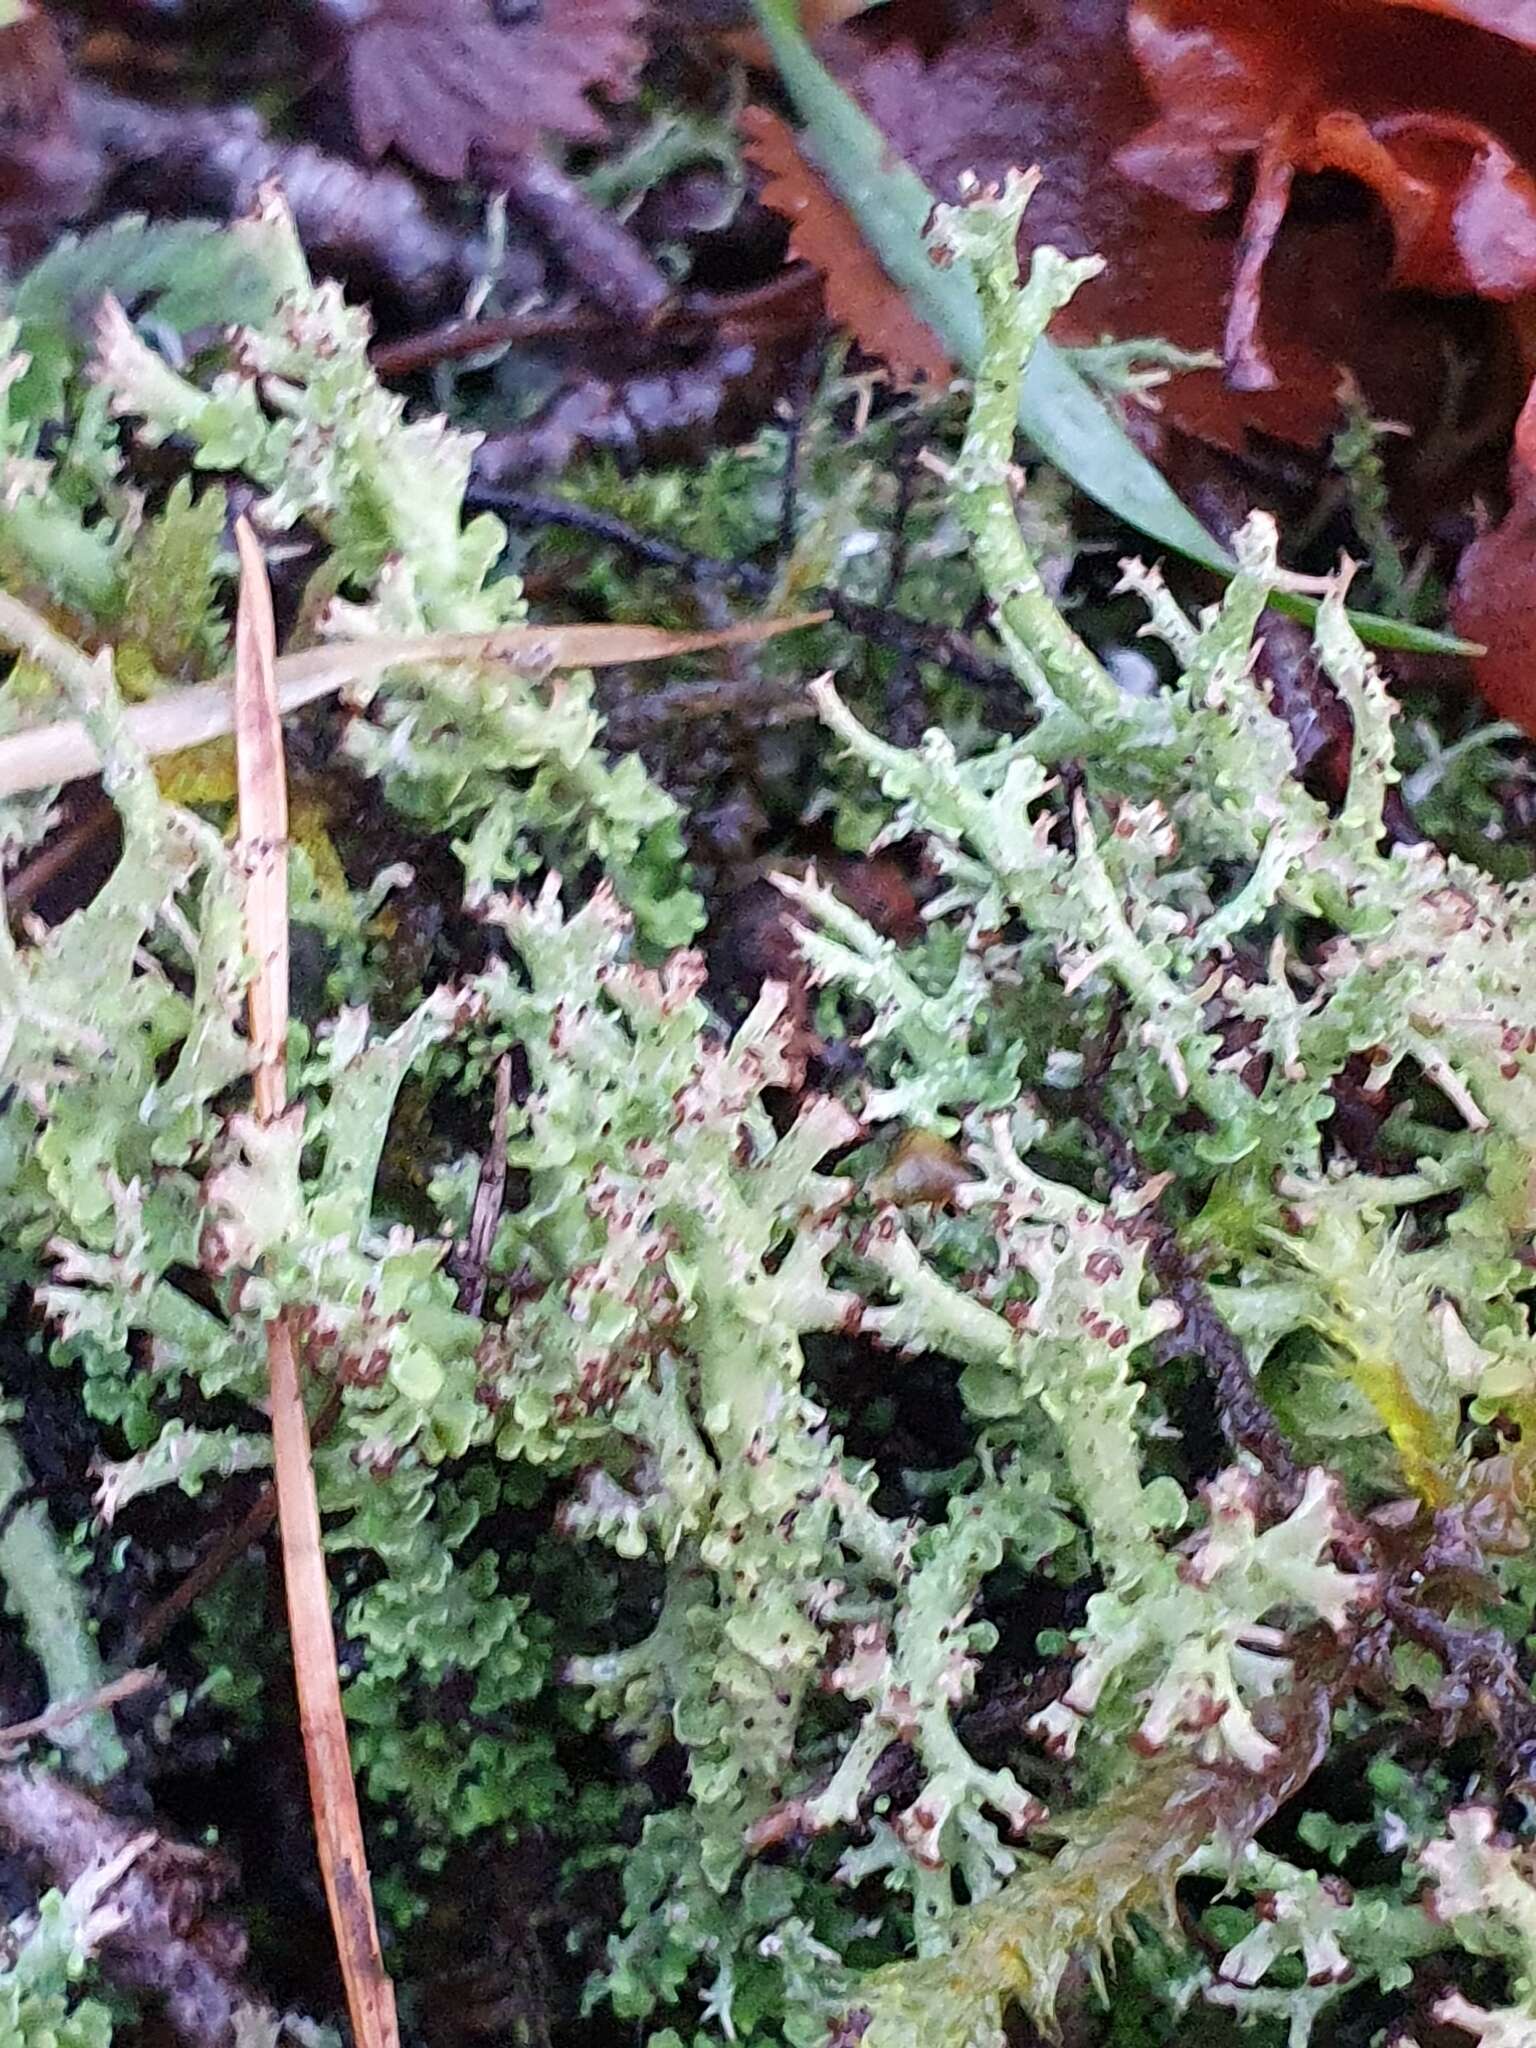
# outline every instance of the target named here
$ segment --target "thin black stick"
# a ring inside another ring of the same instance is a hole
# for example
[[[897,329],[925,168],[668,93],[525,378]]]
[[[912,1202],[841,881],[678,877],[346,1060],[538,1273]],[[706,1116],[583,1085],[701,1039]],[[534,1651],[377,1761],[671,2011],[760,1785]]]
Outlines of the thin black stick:
[[[644,533],[613,516],[561,499],[472,481],[466,497],[476,509],[489,509],[520,528],[552,527],[574,532],[618,549],[648,566],[671,570],[700,585],[727,589],[760,601],[773,595],[774,574],[758,565],[709,556]],[[1016,726],[1027,705],[1018,681],[1009,668],[984,656],[962,632],[916,619],[896,609],[862,603],[830,588],[805,593],[806,604],[829,610],[840,625],[869,644],[926,661],[987,693]]]
[[[1446,1698],[1439,1702],[1481,1719],[1494,1735],[1501,1768],[1515,1785],[1530,1786],[1536,1769],[1536,1707],[1513,1645],[1497,1628],[1459,1626],[1438,1613],[1417,1594],[1418,1573],[1398,1573],[1384,1594],[1383,1609],[1395,1631],[1436,1656],[1444,1667]]]
[[[787,403],[786,441],[781,484],[777,545],[778,556],[785,559],[793,548],[798,517],[799,481],[804,439],[808,416],[815,394],[822,351],[817,344],[803,352],[796,366]]]
[[[1180,1354],[1198,1359],[1212,1383],[1223,1433],[1231,1446],[1251,1455],[1289,1504],[1300,1496],[1301,1477],[1279,1424],[1258,1389],[1242,1345],[1217,1308],[1195,1262],[1153,1204],[1142,1216],[1149,1266],[1163,1293],[1181,1310],[1183,1321],[1174,1338]],[[1117,1186],[1135,1189],[1146,1179],[1130,1141],[1095,1111],[1079,1103],[1079,1113],[1104,1156]]]

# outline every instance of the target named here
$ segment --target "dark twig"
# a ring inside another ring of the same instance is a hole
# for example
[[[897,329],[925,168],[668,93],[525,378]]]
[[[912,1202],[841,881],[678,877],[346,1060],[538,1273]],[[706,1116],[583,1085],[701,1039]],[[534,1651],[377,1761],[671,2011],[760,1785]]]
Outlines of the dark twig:
[[[491,1128],[478,1177],[468,1233],[461,1249],[456,1249],[451,1266],[457,1281],[457,1305],[465,1314],[478,1317],[483,1309],[487,1288],[489,1264],[504,1203],[507,1174],[507,1135],[511,1095],[511,1055],[503,1053],[497,1062]]]
[[[670,283],[641,243],[619,220],[596,204],[541,151],[500,157],[489,171],[489,181],[506,189],[518,212],[538,230],[565,268],[595,302],[621,321],[650,326],[672,295]]]
[[[527,528],[557,527],[617,548],[646,565],[671,570],[700,585],[727,589],[760,601],[773,595],[774,574],[758,565],[708,556],[641,532],[613,516],[568,501],[473,481],[467,497],[477,508],[494,510],[514,525]],[[1023,696],[1012,670],[983,656],[964,635],[949,627],[936,626],[890,608],[862,603],[829,588],[806,593],[806,602],[828,610],[845,629],[873,645],[928,662],[982,690],[1016,722],[1025,706]]]
[[[893,514],[893,534],[883,593],[883,602],[895,606],[906,574],[910,547],[909,521],[921,472],[920,460],[926,423],[920,415],[915,423],[908,423],[899,443],[896,464],[897,493]]]
[[[376,347],[371,358],[381,377],[400,378],[445,363],[477,356],[508,346],[614,336],[614,316],[588,307],[566,306],[513,315],[457,318],[416,335]],[[819,305],[819,285],[808,266],[795,266],[766,283],[730,293],[692,292],[663,308],[654,323],[654,332],[671,340],[695,339],[721,333],[768,341],[781,332],[793,334],[807,327]]]
[[[883,604],[895,608],[906,572],[910,546],[909,522],[919,479],[923,421],[919,418],[915,429],[909,424],[898,450],[896,470],[897,487],[891,546],[882,597]],[[896,745],[916,746],[931,721],[928,695],[920,664],[902,657],[893,665],[885,687],[889,736]]]
[[[893,664],[887,677],[885,695],[888,734],[894,744],[905,747],[916,747],[933,720],[921,662],[902,655]]]
[[[212,1542],[209,1548],[166,1597],[153,1607],[123,1645],[123,1655],[135,1660],[160,1643],[174,1623],[223,1577],[236,1560],[266,1537],[276,1516],[276,1495],[270,1482],[265,1483],[245,1513]]]
[[[1149,1240],[1149,1264],[1165,1295],[1179,1308],[1184,1319],[1175,1337],[1182,1349],[1199,1361],[1212,1382],[1223,1432],[1231,1446],[1251,1454],[1288,1502],[1300,1497],[1300,1476],[1278,1423],[1258,1389],[1241,1343],[1217,1309],[1195,1263],[1180,1244],[1172,1228],[1153,1215]]]
[[[238,1520],[216,1536],[204,1556],[190,1569],[168,1596],[158,1603],[128,1637],[121,1652],[125,1659],[136,1660],[160,1642],[175,1622],[211,1589],[241,1556],[265,1539],[275,1520],[277,1508],[276,1490],[269,1480]],[[322,1444],[340,1415],[341,1389],[333,1386],[317,1413],[311,1433],[312,1444]]]
[[[116,825],[116,811],[104,796],[93,801],[81,817],[46,841],[24,864],[4,890],[6,910],[13,921],[30,909],[40,896]]]
[[[1383,1610],[1396,1632],[1437,1656],[1447,1674],[1436,1704],[1481,1719],[1494,1733],[1500,1765],[1515,1784],[1530,1785],[1536,1772],[1536,1702],[1519,1667],[1514,1646],[1498,1629],[1463,1626],[1447,1620],[1425,1602],[1418,1590],[1419,1572],[1412,1570],[1395,1574],[1383,1597]]]
[[[787,412],[785,450],[781,482],[777,551],[781,558],[788,556],[793,547],[798,520],[800,475],[805,432],[809,411],[815,392],[821,355],[819,349],[811,348],[804,352],[795,368],[786,403]]]
[[[131,1669],[84,1697],[63,1701],[28,1719],[0,1726],[0,1755],[11,1759],[35,1740],[50,1738],[83,1717],[109,1709],[164,1683],[157,1669]]]
[[[0,1507],[0,1541],[6,1535],[16,1517],[27,1508],[47,1501],[46,1489],[39,1482],[32,1480],[15,1491]]]
[[[444,364],[488,355],[497,350],[548,343],[578,342],[613,335],[615,324],[612,315],[571,298],[519,314],[468,319],[458,318],[397,341],[377,343],[371,352],[372,365],[383,379],[399,379]]]
[[[1152,1272],[1163,1292],[1181,1311],[1182,1323],[1171,1339],[1180,1353],[1198,1359],[1212,1383],[1223,1433],[1233,1449],[1248,1452],[1273,1482],[1283,1502],[1292,1504],[1300,1494],[1300,1474],[1278,1423],[1259,1391],[1241,1343],[1219,1312],[1195,1262],[1183,1248],[1174,1229],[1159,1215],[1154,1201],[1139,1218]],[[1109,1166],[1116,1187],[1135,1191],[1146,1179],[1131,1143],[1087,1102],[1079,1100],[1079,1113]]]
[[[76,96],[81,134],[104,158],[119,187],[114,198],[227,218],[249,212],[263,183],[280,182],[306,248],[317,268],[336,268],[387,287],[404,304],[425,309],[462,294],[484,267],[484,242],[447,226],[428,210],[415,183],[396,169],[363,167],[304,144],[273,141],[260,117],[248,107],[159,107],[84,83]],[[525,291],[539,288],[543,269],[536,250],[513,252],[512,273],[502,281]]]

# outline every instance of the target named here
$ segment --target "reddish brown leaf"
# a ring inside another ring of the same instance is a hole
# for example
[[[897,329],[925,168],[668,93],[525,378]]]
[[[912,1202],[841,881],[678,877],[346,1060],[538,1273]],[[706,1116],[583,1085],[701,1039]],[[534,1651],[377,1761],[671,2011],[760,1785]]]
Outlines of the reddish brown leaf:
[[[1040,165],[1045,176],[1024,224],[1027,244],[1052,243],[1073,256],[1099,253],[1107,260],[1105,273],[1084,288],[1057,326],[1067,342],[1156,334],[1191,349],[1211,349],[1220,339],[1233,262],[1231,235],[1128,183],[1113,164],[1114,151],[1140,124],[1147,101],[1124,36],[1123,0],[1046,0],[1033,10],[1004,5],[926,64],[911,48],[888,49],[862,68],[856,84],[870,113],[938,193],[953,198],[966,169],[992,181],[1014,166]],[[1325,431],[1333,409],[1332,350],[1319,351],[1301,337],[1286,352],[1288,400],[1233,396],[1213,371],[1182,377],[1170,397],[1170,414],[1196,434],[1230,447],[1241,446],[1248,426],[1307,443]]]
[[[879,354],[897,381],[948,383],[954,371],[942,344],[890,281],[849,214],[812,165],[804,158],[789,127],[778,115],[754,106],[742,114],[747,158],[767,175],[760,197],[791,222],[790,255],[811,264],[823,278],[827,312]]]
[[[1517,423],[1510,465],[1511,507],[1502,522],[1466,549],[1459,563],[1451,611],[1457,632],[1484,644],[1488,651],[1476,666],[1477,686],[1494,711],[1536,736],[1536,390],[1534,386]]]
[[[1536,289],[1536,90],[1536,7],[1500,7],[1478,0],[1257,0],[1131,0],[1126,30],[1158,113],[1116,156],[1123,173],[1197,213],[1217,214],[1231,203],[1240,166],[1256,165],[1226,345],[1232,379],[1248,386],[1274,384],[1282,374],[1260,341],[1260,279],[1285,213],[1294,172],[1341,171],[1375,192],[1391,225],[1394,249],[1392,283],[1427,291],[1514,300]]]
[[[619,98],[631,91],[646,48],[637,31],[646,0],[550,0],[522,15],[503,0],[374,0],[356,20],[339,21],[340,10],[333,10],[331,34],[340,38],[346,86],[360,148],[372,159],[393,148],[432,175],[453,180],[473,174],[477,159],[519,155],[550,134],[589,140],[602,136],[602,122],[586,96],[592,91]]]
[[[9,151],[49,135],[68,120],[70,80],[65,56],[52,22],[31,0],[17,0],[13,16],[0,29],[0,135]]]

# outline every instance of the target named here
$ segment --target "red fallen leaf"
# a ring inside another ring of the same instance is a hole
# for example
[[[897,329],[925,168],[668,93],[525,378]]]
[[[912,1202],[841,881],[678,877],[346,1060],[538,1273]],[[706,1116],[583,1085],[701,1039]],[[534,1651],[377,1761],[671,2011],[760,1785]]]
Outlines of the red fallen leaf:
[[[922,916],[910,882],[899,861],[891,855],[860,857],[834,855],[811,864],[773,860],[743,869],[730,881],[716,910],[708,936],[713,993],[727,1013],[743,1013],[769,981],[783,984],[795,1030],[794,1048],[797,1058],[827,1050],[813,1027],[814,991],[807,962],[796,935],[808,919],[773,883],[772,876],[790,867],[799,875],[810,864],[821,881],[879,932],[900,946],[912,944],[923,932]]]
[[[1066,342],[1158,335],[1194,351],[1220,347],[1239,250],[1230,220],[1201,213],[1122,172],[1116,156],[1156,115],[1125,35],[1126,0],[1011,0],[925,53],[915,45],[923,8],[901,9],[894,39],[873,48],[845,33],[825,52],[844,82],[938,196],[953,198],[967,169],[991,182],[1012,166],[1040,165],[1045,175],[1025,221],[1025,243],[1051,242],[1073,255],[1101,253],[1107,269],[1081,291],[1053,330]],[[1411,423],[1432,420],[1444,380],[1444,333],[1433,307],[1388,291],[1392,243],[1372,222],[1334,217],[1287,226],[1266,267],[1266,324],[1275,388],[1236,389],[1214,370],[1179,375],[1159,395],[1164,419],[1212,445],[1241,451],[1252,431],[1304,446],[1318,443],[1336,423],[1340,365],[1349,365],[1377,413]],[[852,265],[858,231],[810,166],[777,134],[765,160],[772,175],[764,198],[796,223],[794,246],[827,274],[834,310],[870,353],[909,366],[923,359],[905,300],[880,271]],[[893,10],[876,10],[869,22],[889,39]]]
[[[1502,521],[1463,551],[1452,595],[1452,618],[1458,632],[1485,645],[1487,652],[1475,666],[1477,687],[1494,711],[1536,737],[1536,389],[1534,385],[1516,425],[1510,464],[1510,508]]]
[[[748,107],[741,117],[748,159],[767,175],[759,197],[791,222],[789,254],[812,265],[824,281],[824,296],[828,315],[863,339],[878,334],[877,352],[898,382],[911,383],[923,379],[945,385],[954,371],[941,342],[891,282],[846,209],[800,151],[790,128],[779,116],[763,108]]]
[[[1253,185],[1242,232],[1224,348],[1231,382],[1244,389],[1270,388],[1284,376],[1260,339],[1261,283],[1299,172],[1342,171],[1371,189],[1381,201],[1394,236],[1393,283],[1426,291],[1513,301],[1536,289],[1536,140],[1536,6],[1494,6],[1486,0],[1131,0],[1126,33],[1158,110],[1155,119],[1116,154],[1122,172],[1198,213],[1216,214],[1231,204],[1239,166],[1253,159]]]
[[[1045,0],[1033,7],[1003,4],[925,63],[910,45],[887,48],[862,65],[852,84],[867,110],[938,195],[953,199],[967,170],[995,182],[1010,168],[1039,164],[1045,175],[1024,223],[1024,247],[1050,242],[1072,256],[1099,253],[1107,268],[1082,289],[1056,325],[1057,338],[1069,342],[1157,335],[1193,351],[1211,348],[1219,337],[1233,259],[1230,235],[1126,181],[1113,163],[1114,151],[1142,122],[1147,101],[1124,35],[1124,0]],[[1168,413],[1191,432],[1229,448],[1241,448],[1249,427],[1307,444],[1323,436],[1334,416],[1333,358],[1299,335],[1287,352],[1287,395],[1258,405],[1224,391],[1218,372],[1196,372],[1178,379]]]
[[[359,147],[371,159],[393,147],[430,175],[450,180],[471,175],[477,156],[510,157],[535,148],[547,134],[594,141],[604,130],[586,95],[595,91],[617,99],[632,91],[646,49],[638,30],[647,0],[547,0],[529,10],[517,0],[373,0],[360,12],[333,2],[327,9],[326,35],[339,52]]]

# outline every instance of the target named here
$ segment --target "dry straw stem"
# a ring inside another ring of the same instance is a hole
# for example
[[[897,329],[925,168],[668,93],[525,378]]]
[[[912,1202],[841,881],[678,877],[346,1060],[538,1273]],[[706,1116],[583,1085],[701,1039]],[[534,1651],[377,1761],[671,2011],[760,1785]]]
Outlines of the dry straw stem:
[[[827,620],[824,611],[744,622],[722,630],[686,634],[642,625],[526,625],[485,633],[455,633],[379,638],[307,650],[275,661],[273,700],[280,716],[376,676],[392,666],[422,662],[509,663],[536,672],[647,662],[762,641]],[[149,756],[164,755],[228,735],[236,724],[237,671],[207,683],[175,690],[129,709],[124,716],[129,735]],[[0,739],[0,798],[61,785],[99,771],[102,759],[80,721],[67,719]],[[61,658],[86,659],[22,607],[0,603],[0,639],[33,657],[54,674]],[[37,628],[46,633],[46,644],[38,643]]]
[[[319,1854],[357,2048],[399,2048],[393,1988],[383,1965],[343,1715],[317,1501],[295,1339],[289,1321],[281,1313],[266,1327],[275,1482],[296,1684]],[[242,578],[237,616],[234,708],[241,851],[246,873],[246,930],[253,967],[248,1001],[256,1113],[266,1123],[282,1117],[285,1105],[285,1045],[288,1016],[287,801],[272,603],[264,561],[251,526],[243,519],[236,528]]]

